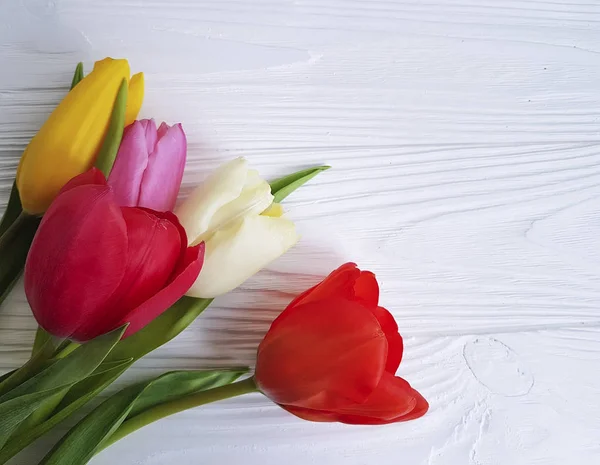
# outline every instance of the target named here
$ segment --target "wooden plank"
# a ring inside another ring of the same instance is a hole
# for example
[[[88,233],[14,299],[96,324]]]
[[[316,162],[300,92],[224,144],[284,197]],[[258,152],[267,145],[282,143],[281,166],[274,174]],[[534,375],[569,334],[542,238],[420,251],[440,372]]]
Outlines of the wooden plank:
[[[93,61],[109,54],[129,57],[134,71],[146,71],[147,93],[142,116],[184,124],[190,147],[183,194],[223,160],[245,155],[264,175],[275,176],[319,162],[335,167],[285,201],[303,236],[300,245],[234,292],[221,298],[183,335],[138,363],[120,384],[171,369],[253,364],[256,347],[272,320],[291,298],[348,259],[376,272],[382,287],[381,302],[396,315],[407,346],[400,372],[431,401],[431,412],[420,421],[375,428],[301,422],[257,394],[181,414],[144,429],[102,453],[93,464],[232,463],[456,465],[596,464],[599,458],[600,330],[599,238],[600,228],[600,96],[597,77],[600,70],[600,3],[589,0],[296,0],[197,0],[128,2],[63,0],[55,2],[3,2],[0,9],[0,201],[5,204],[20,152],[67,89],[74,64],[84,59],[88,71]],[[35,328],[20,285],[0,311],[0,370],[12,369],[26,359]],[[13,464],[32,463],[56,435],[16,458]]]

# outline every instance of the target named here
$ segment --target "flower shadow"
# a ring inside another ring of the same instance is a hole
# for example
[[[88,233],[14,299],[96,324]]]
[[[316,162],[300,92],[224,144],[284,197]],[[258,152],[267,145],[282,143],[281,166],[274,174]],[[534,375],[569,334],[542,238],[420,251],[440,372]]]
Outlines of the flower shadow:
[[[258,347],[273,321],[297,295],[321,281],[330,271],[336,268],[344,261],[333,250],[308,242],[303,242],[268,268],[260,272],[235,291],[218,298],[195,323],[194,331],[200,338],[202,355],[211,366],[254,366]]]

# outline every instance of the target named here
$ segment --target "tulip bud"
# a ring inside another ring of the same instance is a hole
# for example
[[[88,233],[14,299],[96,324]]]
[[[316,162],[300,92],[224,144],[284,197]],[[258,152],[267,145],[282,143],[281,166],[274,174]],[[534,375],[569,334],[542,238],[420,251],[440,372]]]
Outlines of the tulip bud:
[[[299,237],[292,222],[282,217],[283,209],[273,206],[273,197],[268,183],[260,177],[257,171],[248,169],[246,159],[238,158],[221,166],[189,195],[175,213],[186,230],[190,243],[194,244],[204,240],[206,244],[206,254],[202,272],[187,294],[188,296],[210,298],[225,293],[235,288],[285,252],[297,242]]]
[[[378,305],[379,293],[378,283],[373,273],[359,270],[354,263],[347,263],[330,274],[327,278],[292,301],[273,323],[258,349],[255,379],[260,390],[272,400],[291,413],[305,420],[354,424],[384,424],[411,420],[424,415],[428,409],[428,402],[403,379],[394,375],[402,359],[403,343],[393,316],[384,308]]]
[[[108,178],[108,183],[112,188],[118,204],[122,206],[135,206],[144,207],[159,211],[170,211],[174,208],[183,175],[185,165],[187,148],[186,137],[181,124],[170,126],[163,122],[158,129],[153,119],[136,121],[125,129],[115,162]]]
[[[101,145],[108,126],[117,92],[124,78],[129,84],[130,98],[127,103],[127,116],[131,119],[124,124],[131,123],[139,111],[143,95],[143,79],[141,74],[131,78],[128,60],[107,58],[96,63],[92,72],[84,78],[69,92],[30,142],[23,154],[17,172],[16,181],[24,211],[33,214],[39,214],[44,212],[61,189],[69,180],[90,168]]]
[[[142,328],[176,302],[188,289],[200,272],[203,258],[203,245],[187,247],[187,237],[177,218],[171,212],[161,213],[141,208],[119,207],[101,171],[93,168],[68,182],[44,216],[27,257],[24,280],[25,292],[32,311],[40,326],[53,335],[78,341],[86,341],[129,322],[126,335],[130,335]]]

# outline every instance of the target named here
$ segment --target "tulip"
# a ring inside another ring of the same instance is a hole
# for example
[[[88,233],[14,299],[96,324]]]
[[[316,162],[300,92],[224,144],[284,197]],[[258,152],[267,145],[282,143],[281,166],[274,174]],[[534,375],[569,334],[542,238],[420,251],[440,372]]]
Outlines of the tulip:
[[[402,359],[403,343],[393,316],[385,308],[378,306],[379,290],[377,281],[373,273],[359,270],[354,263],[347,263],[333,272],[321,283],[302,294],[291,303],[273,323],[258,349],[255,379],[258,389],[289,412],[305,420],[354,424],[383,424],[410,420],[424,415],[428,409],[428,402],[403,379],[394,375]]]
[[[170,211],[174,208],[184,171],[187,147],[185,134],[180,123],[169,127],[164,121],[157,130],[154,120],[147,120],[136,121],[125,129],[113,168],[108,178],[108,185],[112,187],[115,196],[119,205],[124,206],[136,206],[149,208],[160,211]]]
[[[222,165],[189,195],[175,212],[186,231],[191,245],[204,241],[206,245],[206,254],[202,273],[186,294],[193,297],[211,298],[232,290],[285,252],[297,242],[298,238],[293,222],[282,217],[283,211],[279,205],[274,203],[269,184],[259,176],[257,171],[248,169],[246,159],[238,158]]]
[[[126,115],[126,124],[133,122],[141,106],[143,95],[143,74],[137,74],[130,78],[130,70],[127,60],[107,58],[96,63],[92,72],[77,84],[65,97],[45,122],[24,151],[17,172],[16,182],[24,210],[31,214],[40,214],[45,211],[64,185],[72,178],[86,171],[93,165],[95,157],[100,148],[107,130],[116,96],[123,79],[129,82],[129,88]]]
[[[25,292],[34,315],[40,326],[52,335],[84,342],[129,322],[125,337],[142,328],[178,300],[188,289],[199,274],[203,259],[204,244],[187,248],[187,236],[174,214],[157,212],[148,209],[119,206],[102,173],[94,167],[69,182],[61,191],[44,216],[30,250],[25,267]]]

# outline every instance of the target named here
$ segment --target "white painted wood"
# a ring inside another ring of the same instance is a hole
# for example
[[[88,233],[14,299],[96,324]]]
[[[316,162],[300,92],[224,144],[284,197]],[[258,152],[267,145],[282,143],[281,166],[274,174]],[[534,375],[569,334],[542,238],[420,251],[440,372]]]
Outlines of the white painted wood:
[[[5,0],[0,6],[0,188],[5,203],[20,152],[65,91],[75,63],[113,55],[129,57],[134,69],[146,71],[147,93],[142,116],[183,123],[191,145],[185,182],[188,187],[223,160],[243,154],[268,177],[324,161],[335,167],[285,202],[304,236],[300,246],[232,294],[220,299],[178,339],[139,362],[121,384],[169,369],[252,364],[257,344],[278,312],[295,295],[344,261],[353,260],[377,273],[383,288],[382,300],[398,319],[407,346],[400,372],[431,401],[431,412],[419,421],[382,427],[355,427],[301,422],[257,394],[183,413],[138,432],[94,458],[93,465],[280,464],[549,465],[600,463],[600,251],[600,90],[600,3],[593,0],[217,0],[142,1]],[[4,371],[25,362],[35,328],[20,287],[0,311],[0,367]],[[30,465],[58,435],[54,434],[11,462]]]

